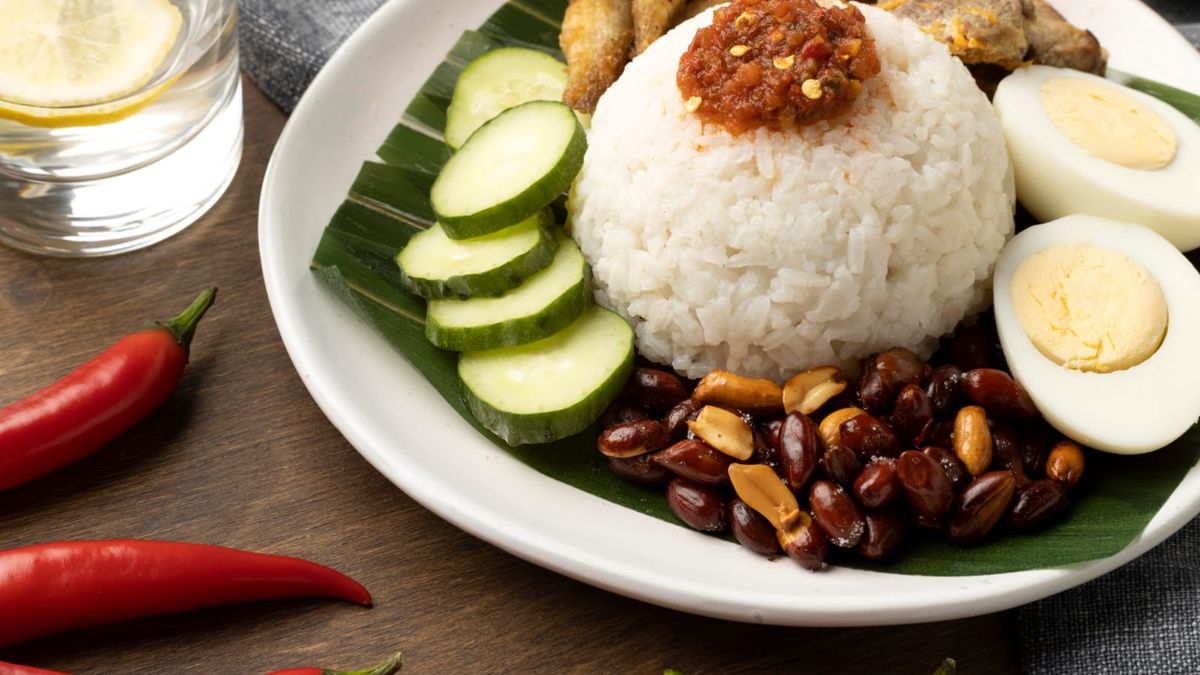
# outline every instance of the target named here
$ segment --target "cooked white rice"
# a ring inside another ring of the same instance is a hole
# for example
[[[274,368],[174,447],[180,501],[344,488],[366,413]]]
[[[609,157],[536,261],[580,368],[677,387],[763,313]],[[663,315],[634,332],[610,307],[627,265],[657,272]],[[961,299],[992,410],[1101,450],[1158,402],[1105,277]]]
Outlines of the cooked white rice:
[[[598,302],[621,313],[634,325],[640,354],[696,378],[716,368],[779,380],[821,363],[853,367],[858,358],[894,346],[907,346],[927,356],[939,336],[951,331],[964,317],[986,306],[993,263],[1013,228],[1014,187],[1002,132],[991,106],[966,69],[939,44],[910,24],[869,6],[860,6],[877,46],[883,71],[869,81],[850,116],[787,133],[760,130],[735,137],[711,125],[705,129],[685,108],[675,80],[678,61],[698,28],[711,22],[711,11],[682,24],[635,59],[600,101],[592,121],[586,157],[569,202],[572,232],[593,268]]]

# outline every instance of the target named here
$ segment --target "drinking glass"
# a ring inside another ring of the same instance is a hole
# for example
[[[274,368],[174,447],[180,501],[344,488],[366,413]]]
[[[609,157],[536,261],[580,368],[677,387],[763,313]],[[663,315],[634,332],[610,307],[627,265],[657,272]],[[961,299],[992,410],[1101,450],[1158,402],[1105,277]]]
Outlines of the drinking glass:
[[[90,101],[86,106],[41,107],[28,105],[28,101],[0,100],[0,242],[34,253],[63,256],[89,256],[115,254],[148,246],[175,234],[194,222],[220,198],[235,174],[242,152],[242,102],[237,51],[236,0],[158,0],[157,12],[168,11],[167,1],[179,12],[175,41],[147,81],[135,90],[109,100]],[[151,0],[0,0],[0,4],[21,1],[47,4],[29,6],[34,14],[45,7],[46,31],[60,39],[58,31],[81,13],[112,11],[113,6],[136,12]]]

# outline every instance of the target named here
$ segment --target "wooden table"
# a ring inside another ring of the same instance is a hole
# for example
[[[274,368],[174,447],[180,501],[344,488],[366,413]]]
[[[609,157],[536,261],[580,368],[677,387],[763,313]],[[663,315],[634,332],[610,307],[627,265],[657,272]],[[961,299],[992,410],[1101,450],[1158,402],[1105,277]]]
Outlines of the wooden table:
[[[657,675],[669,667],[685,672],[930,673],[948,655],[970,674],[1019,672],[1013,613],[936,624],[858,629],[806,629],[754,626],[696,617],[627,599],[551,573],[483,543],[435,517],[375,472],[322,416],[294,371],[272,320],[261,276],[256,237],[258,198],[265,166],[286,117],[246,81],[246,149],[238,177],[220,204],[187,232],[147,250],[114,258],[76,261],[33,257],[0,247],[0,403],[17,399],[60,376],[147,319],[172,317],[208,283],[220,286],[219,300],[197,332],[191,364],[177,393],[146,421],[91,458],[23,487],[0,494],[0,540],[5,548],[62,539],[134,537],[196,541],[304,557],[344,570],[372,589],[377,605],[370,611],[333,601],[266,602],[143,620],[52,637],[0,652],[0,659],[80,673],[257,673],[295,665],[365,666],[401,649],[409,673],[517,673],[607,672]]]

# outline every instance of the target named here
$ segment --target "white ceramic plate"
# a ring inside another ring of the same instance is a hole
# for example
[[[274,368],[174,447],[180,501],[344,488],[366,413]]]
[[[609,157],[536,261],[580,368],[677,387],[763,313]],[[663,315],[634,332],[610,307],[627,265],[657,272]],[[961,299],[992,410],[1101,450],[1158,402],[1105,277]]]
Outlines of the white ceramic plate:
[[[1194,468],[1139,539],[1114,557],[1068,568],[970,577],[901,576],[840,568],[809,574],[785,559],[771,563],[730,543],[636,513],[539,474],[492,445],[457,416],[415,370],[318,283],[307,267],[325,224],[343,198],[362,161],[372,156],[410,99],[464,29],[478,27],[499,5],[498,0],[391,0],[349,39],[312,84],[284,130],[267,172],[261,200],[260,247],[266,287],[283,340],[302,379],[321,409],[362,455],[405,492],[449,522],[520,557],[602,588],[675,609],[727,619],[775,624],[836,626],[923,622],[994,612],[1048,596],[1113,570],[1156,545],[1200,512],[1200,468]],[[1111,52],[1113,66],[1200,92],[1200,56],[1168,24],[1135,0],[1056,0],[1069,17],[1092,29]]]

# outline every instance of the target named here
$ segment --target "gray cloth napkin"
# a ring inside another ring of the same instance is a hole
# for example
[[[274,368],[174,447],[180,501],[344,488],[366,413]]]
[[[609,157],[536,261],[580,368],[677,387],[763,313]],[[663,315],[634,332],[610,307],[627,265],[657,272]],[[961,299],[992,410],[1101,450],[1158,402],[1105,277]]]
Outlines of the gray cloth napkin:
[[[1025,671],[1036,674],[1087,673],[1157,673],[1200,674],[1200,520],[1195,520],[1162,545],[1132,563],[1086,585],[1021,608],[1018,614]],[[313,77],[344,39],[381,4],[384,0],[241,0],[241,58],[252,79],[287,112],[292,110]],[[1179,28],[1195,44],[1200,46],[1200,0],[1147,0],[1148,4]]]
[[[1196,519],[1159,546],[1129,564],[1087,584],[1020,608],[1018,614],[1024,671],[1031,674],[1115,674],[1195,675],[1200,672],[1200,521]]]
[[[1200,0],[1144,0],[1146,3],[1179,29],[1181,33],[1191,41],[1193,45],[1200,47]]]
[[[259,87],[286,112],[291,112],[314,77],[345,39],[386,0],[239,0],[240,57],[242,65]]]

